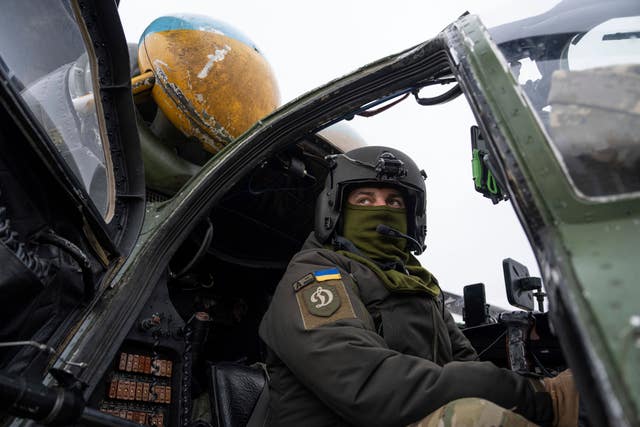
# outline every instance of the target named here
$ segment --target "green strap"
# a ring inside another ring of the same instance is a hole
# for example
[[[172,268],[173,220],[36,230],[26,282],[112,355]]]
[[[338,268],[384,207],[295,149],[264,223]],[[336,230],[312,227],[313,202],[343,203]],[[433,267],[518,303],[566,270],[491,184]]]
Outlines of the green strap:
[[[489,191],[493,194],[498,194],[499,190],[497,182],[492,174],[490,170],[488,170],[487,183],[487,187]]]

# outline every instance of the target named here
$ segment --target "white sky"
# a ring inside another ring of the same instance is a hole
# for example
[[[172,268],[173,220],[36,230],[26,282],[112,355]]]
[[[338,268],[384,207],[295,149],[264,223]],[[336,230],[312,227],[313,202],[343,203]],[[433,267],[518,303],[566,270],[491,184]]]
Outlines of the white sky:
[[[222,2],[202,1],[162,1],[120,0],[120,14],[128,41],[136,42],[148,24],[157,17],[173,13],[194,13],[206,15],[235,27],[252,39],[271,64],[279,84],[283,102],[287,102],[314,88],[380,58],[400,51],[431,38],[466,11],[479,15],[488,27],[546,11],[558,1],[550,0],[532,2],[452,0],[442,2],[397,0],[393,1],[355,0],[291,1],[277,0],[269,1],[239,0]],[[531,249],[509,202],[494,206],[473,189],[469,128],[475,121],[465,99],[461,97],[447,104],[434,107],[420,107],[410,98],[374,118],[356,118],[350,124],[369,144],[394,146],[412,156],[419,166],[427,171],[428,217],[427,251],[420,258],[423,265],[437,276],[444,290],[461,294],[464,285],[485,282],[488,302],[508,308],[502,273],[502,259],[511,257],[528,266],[533,275],[539,274]]]

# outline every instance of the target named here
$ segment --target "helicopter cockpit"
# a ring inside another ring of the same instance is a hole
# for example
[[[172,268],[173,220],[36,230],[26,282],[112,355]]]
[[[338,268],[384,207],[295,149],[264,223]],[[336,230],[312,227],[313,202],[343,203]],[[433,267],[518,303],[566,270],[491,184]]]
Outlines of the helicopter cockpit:
[[[364,144],[394,144],[423,161],[429,176],[429,249],[422,260],[435,271],[456,270],[456,292],[446,293],[447,303],[482,360],[547,377],[572,365],[597,423],[608,409],[602,390],[583,386],[608,376],[590,368],[594,351],[573,351],[590,345],[583,325],[558,323],[568,317],[570,280],[587,277],[573,272],[574,253],[557,242],[566,237],[596,245],[573,221],[606,220],[613,210],[606,203],[621,203],[630,222],[638,192],[638,6],[598,11],[581,22],[561,7],[546,14],[487,30],[476,16],[464,16],[431,40],[378,61],[281,106],[276,80],[260,50],[244,34],[219,21],[192,15],[166,16],[152,23],[137,44],[128,44],[129,62],[121,29],[100,26],[101,13],[119,23],[113,4],[71,1],[11,4],[1,27],[20,35],[22,45],[0,37],[1,116],[0,201],[0,255],[10,268],[0,271],[0,288],[7,320],[1,328],[0,378],[24,374],[52,395],[50,408],[37,413],[40,419],[59,417],[54,389],[80,397],[74,410],[91,418],[94,425],[246,425],[264,385],[264,347],[257,328],[287,264],[313,229],[316,200],[329,170],[330,156]],[[487,256],[489,243],[502,248],[521,247],[526,235],[539,265],[545,284],[505,250]],[[257,377],[250,402],[238,398],[236,407],[218,403],[236,390],[234,381]],[[2,417],[8,426],[27,425],[36,416],[15,405]],[[487,302],[487,295],[497,289],[502,298],[506,287],[509,302],[523,311],[511,311]],[[596,315],[622,309],[626,321],[635,311],[616,301],[592,309]],[[451,117],[472,123],[471,144],[447,144],[454,140],[469,141],[469,126],[451,126]],[[200,45],[218,46],[196,62],[195,50]],[[375,123],[371,132],[361,136],[357,123],[365,120]],[[453,115],[442,106],[465,101],[464,110]],[[629,283],[607,278],[619,296]],[[618,334],[607,343],[632,350]],[[463,164],[464,177],[457,182],[452,163]],[[469,206],[462,199],[482,192],[494,205],[477,196]],[[26,21],[41,26],[37,31],[22,27]],[[445,124],[446,133],[435,135],[437,124]],[[565,236],[556,237],[554,227],[564,227]],[[113,33],[115,50],[105,54]],[[604,276],[608,261],[597,258]],[[482,267],[491,264],[489,275],[478,273]],[[26,142],[12,150],[11,139]],[[21,51],[37,52],[24,61]],[[633,253],[633,241],[625,241],[628,252]],[[384,123],[391,117],[403,126]],[[37,275],[38,266],[51,268]],[[233,377],[222,377],[228,367]]]

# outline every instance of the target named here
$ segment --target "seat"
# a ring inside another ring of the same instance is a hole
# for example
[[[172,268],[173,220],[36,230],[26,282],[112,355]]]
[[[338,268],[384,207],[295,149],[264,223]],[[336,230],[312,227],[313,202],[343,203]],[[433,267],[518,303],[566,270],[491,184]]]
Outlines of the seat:
[[[265,424],[268,407],[268,390],[266,372],[263,368],[224,362],[209,365],[210,395],[210,401],[212,413],[212,421],[215,427],[230,427],[261,426]]]

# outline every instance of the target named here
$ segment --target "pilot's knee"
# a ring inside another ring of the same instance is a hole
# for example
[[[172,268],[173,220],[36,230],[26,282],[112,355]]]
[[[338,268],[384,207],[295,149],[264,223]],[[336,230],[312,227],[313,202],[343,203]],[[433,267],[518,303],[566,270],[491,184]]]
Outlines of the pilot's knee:
[[[480,427],[508,426],[519,427],[530,427],[535,425],[527,420],[523,417],[511,411],[484,399],[476,398],[463,398],[448,403],[417,423],[411,425],[411,427]]]

